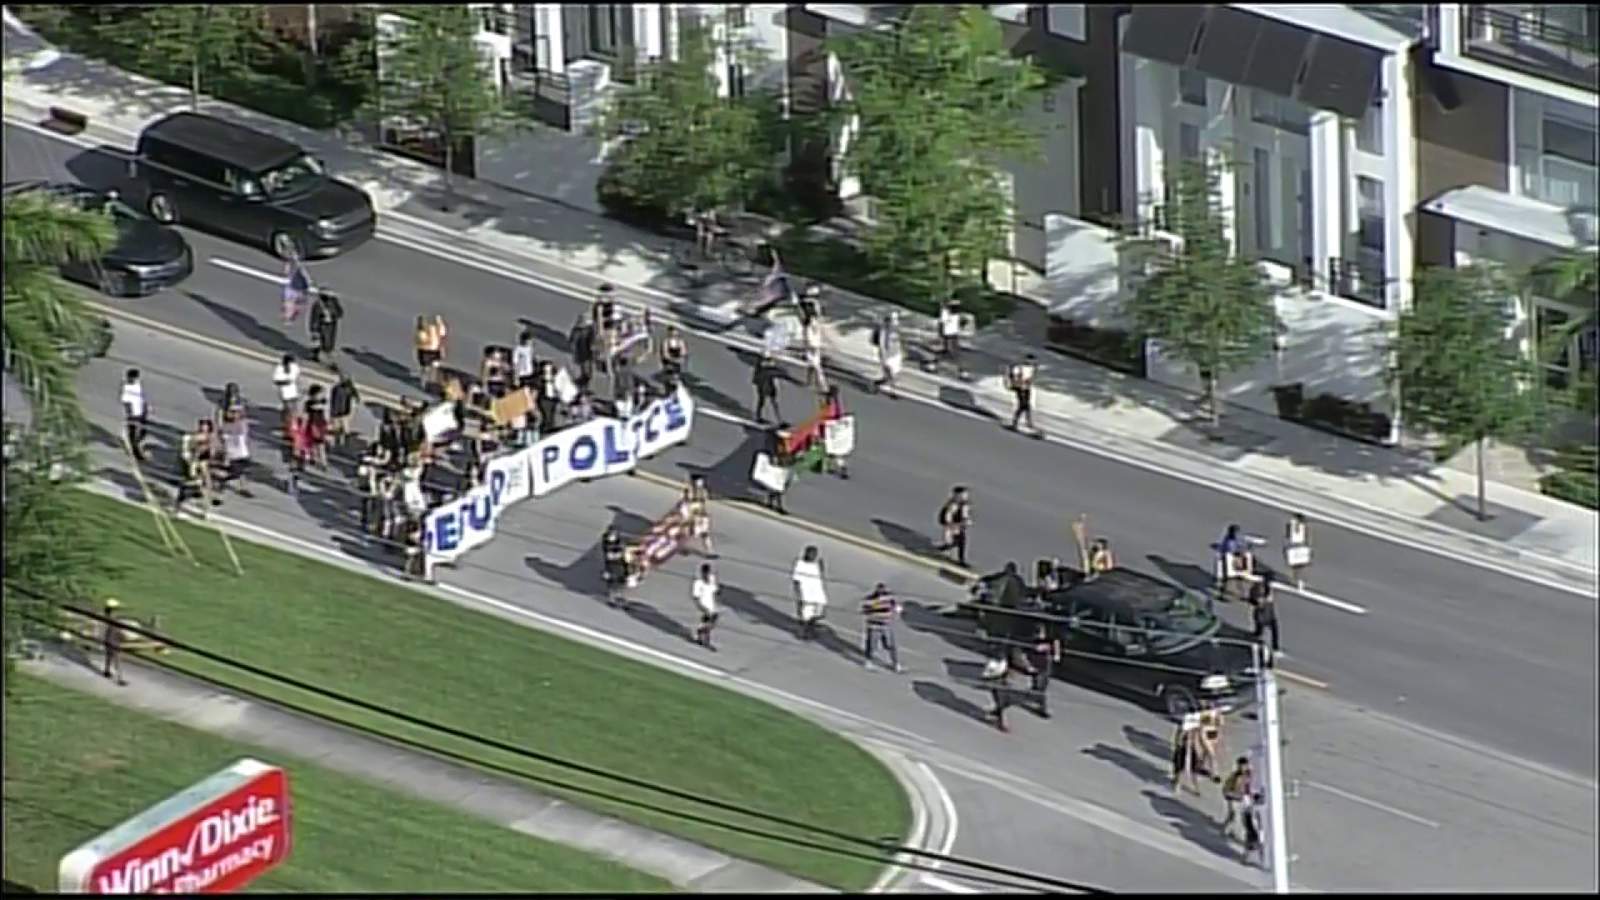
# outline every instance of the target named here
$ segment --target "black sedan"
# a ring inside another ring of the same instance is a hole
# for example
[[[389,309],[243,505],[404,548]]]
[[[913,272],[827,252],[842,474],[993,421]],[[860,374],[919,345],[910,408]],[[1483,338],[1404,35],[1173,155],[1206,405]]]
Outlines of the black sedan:
[[[1080,676],[1152,701],[1175,717],[1196,708],[1201,699],[1211,699],[1226,707],[1241,707],[1253,700],[1255,661],[1249,633],[1220,621],[1203,594],[1132,570],[1117,569],[1090,580],[1078,581],[1043,597],[1043,613],[1057,623],[1064,659],[1057,671],[1065,677]]]
[[[99,191],[83,185],[45,182],[17,182],[5,184],[4,193],[8,197],[20,192],[37,190],[46,192],[86,210],[103,212],[112,218],[117,232],[117,242],[100,260],[63,264],[61,274],[65,278],[92,286],[111,296],[135,297],[148,295],[181,282],[193,272],[193,254],[183,237],[174,229],[157,223],[119,199],[116,194]]]

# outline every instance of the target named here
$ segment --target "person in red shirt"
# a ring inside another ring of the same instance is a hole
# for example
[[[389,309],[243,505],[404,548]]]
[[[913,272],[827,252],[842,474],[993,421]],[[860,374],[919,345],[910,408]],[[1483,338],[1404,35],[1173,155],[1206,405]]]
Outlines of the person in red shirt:
[[[295,415],[289,421],[290,450],[291,454],[288,477],[288,490],[291,495],[297,495],[300,475],[304,473],[307,465],[312,459],[315,451],[315,442],[312,427],[308,418],[303,415]]]

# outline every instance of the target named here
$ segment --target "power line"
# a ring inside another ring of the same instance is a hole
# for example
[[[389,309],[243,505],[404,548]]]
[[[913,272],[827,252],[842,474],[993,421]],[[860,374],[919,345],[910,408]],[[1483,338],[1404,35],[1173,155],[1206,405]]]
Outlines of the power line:
[[[879,854],[903,854],[1043,884],[1061,890],[1088,893],[1106,893],[1103,889],[981,861],[905,846],[887,846],[883,842],[710,798],[702,797],[683,790],[546,754],[448,725],[441,724],[219,654],[127,622],[118,621],[117,627],[213,662],[398,721],[537,762],[634,787],[730,813],[758,819],[852,844],[871,848]],[[102,624],[108,623],[106,616],[62,603],[61,608]],[[44,601],[49,598],[26,588],[12,587],[22,593]],[[30,614],[30,618],[42,624],[53,624]],[[73,631],[92,640],[95,636]],[[519,777],[536,778],[523,772]]]

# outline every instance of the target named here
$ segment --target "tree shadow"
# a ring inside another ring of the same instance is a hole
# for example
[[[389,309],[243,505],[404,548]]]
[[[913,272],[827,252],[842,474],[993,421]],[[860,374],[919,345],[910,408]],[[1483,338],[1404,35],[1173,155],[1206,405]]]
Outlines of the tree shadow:
[[[749,477],[756,453],[763,449],[765,444],[765,431],[753,426],[744,426],[745,439],[727,454],[710,466],[703,466],[690,463],[679,463],[679,467],[690,476],[697,475],[704,477],[708,489],[714,496],[756,502],[764,501],[765,495],[763,490],[752,484]]]
[[[686,372],[683,378],[683,383],[697,402],[703,402],[722,411],[742,418],[750,415],[751,410],[743,406],[738,399],[716,388],[711,382],[694,376],[692,372]],[[662,379],[659,383],[665,388],[665,383]]]
[[[532,331],[535,340],[556,353],[570,356],[571,350],[571,343],[567,334],[543,323],[524,317],[518,317],[517,321],[520,327]]]
[[[986,709],[973,701],[959,696],[942,684],[926,680],[918,680],[913,683],[913,692],[924,701],[942,707],[963,717],[981,723],[987,723],[989,719]]]
[[[209,299],[203,295],[192,291],[184,291],[186,296],[234,328],[247,338],[270,349],[276,354],[290,354],[298,358],[309,358],[310,346],[295,341],[279,330],[266,325],[247,313]]]

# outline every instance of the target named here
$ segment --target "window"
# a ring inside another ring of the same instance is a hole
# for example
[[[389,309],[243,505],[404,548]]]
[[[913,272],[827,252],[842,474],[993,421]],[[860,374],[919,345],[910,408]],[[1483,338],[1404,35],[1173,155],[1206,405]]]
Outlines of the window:
[[[1358,208],[1359,244],[1362,249],[1382,252],[1384,248],[1383,237],[1384,225],[1383,202],[1383,182],[1359,175],[1357,179],[1358,197]]]
[[[1181,69],[1179,73],[1179,92],[1182,101],[1187,104],[1203,107],[1207,106],[1207,89],[1208,79],[1204,74],[1188,69]]]
[[[1535,323],[1536,349],[1545,372],[1546,383],[1551,387],[1559,389],[1566,387],[1570,380],[1571,374],[1573,336],[1565,334],[1570,325],[1570,316],[1564,311],[1535,301],[1534,312]]]
[[[1594,206],[1597,200],[1596,131],[1593,127],[1585,127],[1562,118],[1547,116],[1542,120],[1542,166],[1543,184],[1534,193],[1542,199],[1563,206]]]
[[[728,64],[727,71],[728,97],[735,99],[744,97],[746,92],[745,85],[745,74],[744,67],[738,62]]]
[[[606,55],[615,55],[624,48],[632,45],[632,24],[631,19],[632,7],[627,5],[595,4],[587,6],[589,48],[591,52]]]
[[[748,24],[748,5],[727,5],[725,9],[725,25],[730,30],[745,28]]]
[[[1199,161],[1201,157],[1201,134],[1199,126],[1186,122],[1179,124],[1179,153],[1182,160],[1189,161]]]
[[[1309,134],[1310,114],[1309,109],[1293,100],[1258,90],[1252,92],[1252,118],[1255,122],[1299,134]]]

